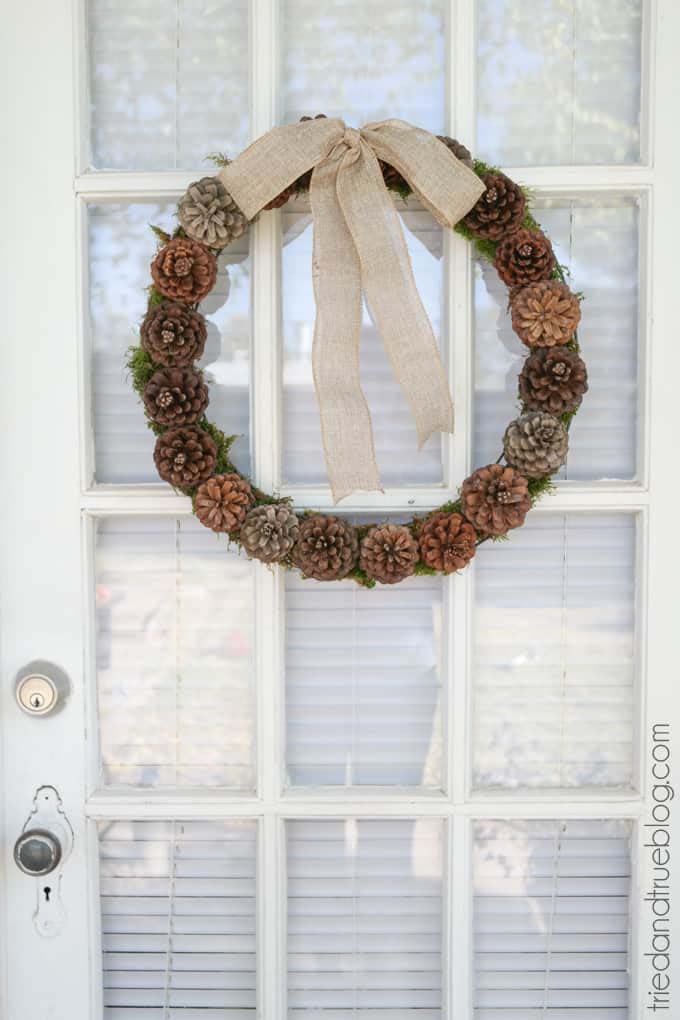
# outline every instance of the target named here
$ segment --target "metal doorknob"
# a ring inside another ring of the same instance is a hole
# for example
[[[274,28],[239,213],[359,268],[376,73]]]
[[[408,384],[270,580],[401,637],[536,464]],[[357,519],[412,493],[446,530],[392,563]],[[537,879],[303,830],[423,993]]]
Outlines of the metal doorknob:
[[[17,840],[14,847],[14,860],[21,871],[28,875],[36,877],[47,875],[56,869],[62,857],[62,848],[60,839],[54,833],[47,830],[35,828],[24,831]]]

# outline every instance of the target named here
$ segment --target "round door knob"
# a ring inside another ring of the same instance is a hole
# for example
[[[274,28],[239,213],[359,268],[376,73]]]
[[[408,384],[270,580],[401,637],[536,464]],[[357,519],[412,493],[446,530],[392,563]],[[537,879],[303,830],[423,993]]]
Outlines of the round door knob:
[[[14,860],[21,871],[28,875],[39,877],[50,873],[57,867],[61,859],[62,851],[60,840],[55,834],[43,829],[34,829],[23,832],[16,842],[14,849]]]

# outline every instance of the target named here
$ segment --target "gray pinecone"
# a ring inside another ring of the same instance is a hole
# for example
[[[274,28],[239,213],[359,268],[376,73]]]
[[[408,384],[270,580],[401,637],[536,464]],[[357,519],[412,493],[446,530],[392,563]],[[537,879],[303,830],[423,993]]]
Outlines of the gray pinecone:
[[[240,532],[240,542],[249,556],[267,563],[282,561],[291,550],[299,535],[299,522],[294,512],[286,504],[271,504],[254,507],[246,516]]]
[[[215,177],[205,177],[189,186],[178,207],[179,222],[187,236],[214,249],[222,249],[246,232],[248,226],[248,220],[219,180]]]
[[[510,423],[506,430],[504,438],[504,451],[507,463],[529,478],[542,478],[555,472],[565,461],[568,448],[568,433],[562,422],[553,415],[539,411],[525,414]]]

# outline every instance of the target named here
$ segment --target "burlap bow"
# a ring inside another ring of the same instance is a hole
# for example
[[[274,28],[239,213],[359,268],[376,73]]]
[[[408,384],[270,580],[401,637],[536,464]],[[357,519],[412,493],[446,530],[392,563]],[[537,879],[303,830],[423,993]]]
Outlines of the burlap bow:
[[[313,367],[329,481],[335,503],[356,490],[381,490],[375,455],[370,415],[360,382],[359,351],[363,292],[382,338],[395,374],[409,402],[416,424],[420,448],[434,431],[453,431],[453,406],[433,332],[417,290],[401,224],[383,180],[378,158],[397,169],[440,224],[451,229],[485,191],[481,180],[449,151],[435,136],[404,121],[390,120],[366,125],[360,130],[348,128],[342,120],[323,118],[275,128],[254,143],[218,174],[223,184],[249,219],[305,172],[313,168],[310,192],[314,229],[313,278],[317,312],[313,351]]]

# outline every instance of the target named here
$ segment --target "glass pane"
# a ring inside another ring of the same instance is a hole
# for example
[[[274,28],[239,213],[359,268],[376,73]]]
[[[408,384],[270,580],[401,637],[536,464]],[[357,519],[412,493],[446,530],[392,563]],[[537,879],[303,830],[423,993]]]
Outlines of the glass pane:
[[[101,909],[104,1020],[157,1020],[183,1017],[240,1020],[256,1017],[256,822],[239,820],[185,821],[115,821],[98,823]]]
[[[442,912],[444,832],[442,819],[398,820],[347,820],[292,821],[287,823],[288,895],[288,1020],[308,1020],[312,1017],[364,1020],[439,1020],[442,1014]]]
[[[154,170],[199,167],[207,154],[227,148],[233,157],[247,144],[249,129],[248,0],[108,0],[88,0],[92,161],[95,168]]]
[[[479,0],[477,7],[477,151],[484,160],[506,166],[566,164],[633,164],[640,159],[641,39],[642,0],[610,0],[598,3],[586,0]]]
[[[149,265],[155,253],[155,240],[148,223],[172,229],[175,203],[148,202],[112,203],[89,206],[89,295],[93,377],[96,480],[101,483],[132,483],[159,482],[153,462],[154,436],[146,426],[143,408],[132,388],[125,364],[127,348],[138,343],[138,327],[146,311],[146,290],[150,282]],[[248,474],[249,466],[250,261],[247,235],[230,246],[219,258],[220,273],[215,288],[199,308],[208,318],[208,340],[201,364],[210,383],[210,404],[207,415],[228,434],[240,435],[232,449],[236,465]]]
[[[567,462],[556,477],[571,480],[628,479],[636,477],[636,451],[638,443],[638,379],[639,207],[634,197],[608,197],[573,200],[559,199],[534,201],[533,210],[553,243],[559,261],[571,269],[570,287],[584,293],[579,339],[589,373],[589,390],[570,430],[570,451]],[[528,350],[513,332],[507,308],[508,293],[491,265],[479,262],[476,267],[474,299],[475,377],[474,462],[478,466],[497,460],[505,427],[518,414],[517,379]]]
[[[440,578],[412,577],[393,587],[383,585],[368,591],[351,582],[316,582],[292,573],[286,577],[286,680],[287,770],[289,783],[304,785],[386,785],[441,787],[442,751],[442,632],[442,584]]]
[[[283,107],[285,122],[298,120],[301,116],[319,113],[342,118],[355,128],[371,121],[397,117],[426,129],[441,133],[444,127],[445,95],[445,28],[448,3],[443,0],[389,0],[372,0],[327,0],[321,5],[310,0],[282,0],[283,60]]]
[[[629,965],[631,869],[631,826],[628,821],[591,819],[562,821],[478,821],[473,827],[474,937],[474,1020],[569,1020],[579,1017],[597,1020],[629,1020]]]
[[[477,787],[630,787],[633,781],[633,721],[636,708],[635,665],[635,516],[623,514],[547,514],[536,511],[521,530],[510,533],[508,542],[482,544],[476,558],[473,633],[473,780]]]
[[[283,212],[284,242],[282,266],[284,348],[283,377],[283,473],[285,482],[296,484],[327,483],[320,428],[318,407],[313,383],[311,354],[314,331],[315,309],[311,270],[312,258],[312,227],[308,201],[300,199],[285,206]],[[364,306],[361,346],[361,371],[362,385],[371,411],[377,460],[383,485],[436,484],[442,481],[442,442],[439,434],[433,435],[419,452],[416,429],[408,403],[395,379],[380,337]],[[399,211],[418,289],[437,338],[441,335],[443,295],[442,231],[430,214],[411,202],[406,209],[399,199]]]
[[[225,544],[192,519],[129,517],[99,520],[97,532],[96,575],[97,665],[102,773],[105,784],[147,787],[224,786],[247,790],[254,787],[253,621],[254,603],[252,567],[248,560],[228,551]]]

